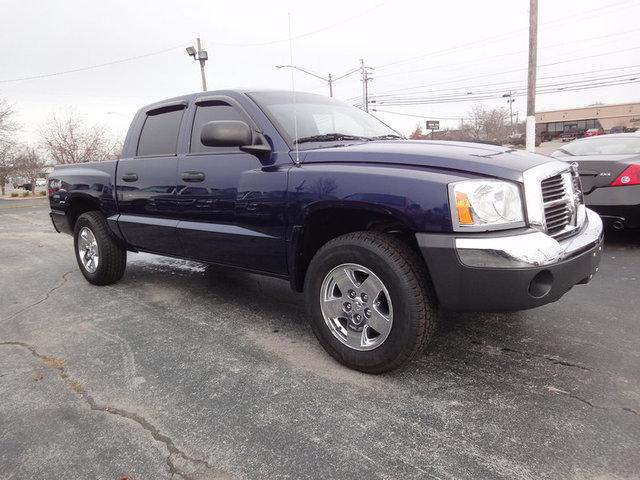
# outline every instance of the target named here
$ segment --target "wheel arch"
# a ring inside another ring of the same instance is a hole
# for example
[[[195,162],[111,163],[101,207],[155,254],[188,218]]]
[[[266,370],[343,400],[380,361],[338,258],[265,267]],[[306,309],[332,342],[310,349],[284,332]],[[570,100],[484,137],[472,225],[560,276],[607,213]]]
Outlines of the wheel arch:
[[[317,251],[325,244],[331,240],[342,235],[359,231],[376,231],[391,234],[399,238],[420,254],[419,248],[413,231],[410,227],[409,219],[380,205],[357,202],[339,204],[331,203],[323,204],[319,202],[307,209],[301,223],[293,228],[291,235],[291,245],[289,257],[291,287],[294,291],[302,292],[304,288],[304,281],[307,269],[311,260]]]
[[[66,210],[66,217],[71,232],[73,232],[78,218],[84,213],[91,211],[97,211],[102,212],[99,200],[91,195],[81,194],[76,194],[67,199]]]

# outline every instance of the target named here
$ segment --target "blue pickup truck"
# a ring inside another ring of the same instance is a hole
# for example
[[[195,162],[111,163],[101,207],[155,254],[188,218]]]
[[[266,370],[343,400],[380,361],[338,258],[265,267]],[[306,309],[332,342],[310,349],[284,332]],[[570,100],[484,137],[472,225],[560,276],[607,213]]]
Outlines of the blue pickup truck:
[[[602,223],[598,215],[585,208],[576,166],[544,156],[483,144],[431,141],[409,141],[374,117],[338,100],[305,93],[227,90],[182,96],[141,108],[131,123],[120,160],[56,166],[49,179],[48,192],[54,229],[74,235],[75,253],[81,272],[91,284],[102,285],[118,281],[125,272],[127,251],[142,251],[232,267],[288,280],[294,290],[305,294],[311,328],[326,351],[346,366],[374,374],[401,367],[421,352],[433,334],[438,310],[500,311],[526,309],[556,301],[575,285],[587,283],[597,271],[602,249]]]

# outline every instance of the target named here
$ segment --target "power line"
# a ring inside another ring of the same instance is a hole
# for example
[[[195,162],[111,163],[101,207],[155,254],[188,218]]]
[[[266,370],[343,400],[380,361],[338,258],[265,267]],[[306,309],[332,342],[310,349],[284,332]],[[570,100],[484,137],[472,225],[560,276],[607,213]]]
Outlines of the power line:
[[[504,91],[500,90],[501,91],[481,93],[474,95],[470,95],[444,98],[440,97],[430,97],[410,99],[389,100],[375,101],[374,104],[379,105],[395,106],[418,105],[453,103],[467,102],[501,98]],[[561,87],[541,86],[536,92],[537,95],[592,89],[638,83],[640,78],[635,78],[624,80],[620,79],[590,84]],[[525,91],[514,92],[512,96],[525,96]]]
[[[436,99],[445,101],[450,99],[471,98],[473,99],[488,95],[492,96],[497,95],[502,96],[504,93],[504,89],[492,89],[488,90],[466,93],[452,93],[443,95],[379,98],[373,99],[379,104],[388,104],[398,102],[407,102]],[[640,72],[629,73],[629,74],[606,77],[594,78],[589,78],[571,82],[559,83],[552,83],[541,85],[538,90],[543,91],[551,89],[558,90],[566,90],[587,85],[597,85],[606,84],[611,82],[628,81],[632,82],[640,79]],[[522,86],[519,88],[512,88],[511,91],[516,95],[523,94],[526,88]]]
[[[383,110],[375,108],[370,109],[375,112],[379,112],[384,113],[410,117],[427,119],[450,120],[456,120],[456,121],[461,119],[461,117],[445,117],[438,115],[420,115],[403,113],[399,112],[395,112],[387,110]]]
[[[476,76],[466,77],[462,79],[452,80],[446,80],[439,82],[429,84],[382,91],[381,93],[391,93],[416,89],[418,88],[435,86],[444,84],[459,83],[469,80],[481,78],[491,77],[502,74],[521,72],[528,70],[525,68],[519,68],[521,69],[516,69],[499,72],[493,72]],[[640,49],[640,46],[636,46],[625,49],[620,49],[603,53],[573,58],[561,61],[538,65],[538,68],[542,68],[566,63],[570,63],[586,59],[594,58],[622,53],[635,50]],[[468,87],[473,89],[473,86]]]
[[[308,32],[291,37],[291,39],[285,38],[263,42],[249,43],[232,43],[208,42],[213,45],[228,47],[247,47],[266,46],[281,43],[290,42],[288,41],[307,37],[339,26],[361,17],[382,6],[390,0],[385,0],[367,9],[353,15],[333,24]]]
[[[185,48],[189,44],[181,44],[176,46],[161,50],[98,64],[61,71],[8,79],[0,80],[0,84],[37,79],[46,78],[95,69],[136,60],[165,53],[180,48]],[[376,5],[333,24],[308,32],[292,37],[291,39],[298,39],[307,37],[336,27],[363,16],[387,3],[390,0],[385,0]],[[286,38],[271,41],[255,43],[239,44],[212,42],[207,42],[213,45],[231,47],[244,47],[263,46],[280,43],[289,42],[290,38]]]
[[[44,74],[0,80],[0,83],[9,83],[21,81],[45,78],[95,69],[140,59],[162,54],[181,48],[185,48],[188,44],[182,44],[176,46],[157,51],[121,59],[103,63],[67,70]]]
[[[521,35],[523,29],[519,29],[492,36],[466,43],[429,53],[398,60],[377,66],[376,68],[380,70],[395,65],[402,63],[406,63],[425,58],[439,55],[471,46],[476,46],[481,44],[488,43],[501,39]],[[578,17],[591,13],[598,12],[607,9],[614,8],[618,9],[622,6],[631,3],[637,6],[636,0],[627,0],[622,2],[584,11],[565,17],[548,22],[541,29],[559,26],[557,25],[567,21],[573,21]]]
[[[465,86],[450,88],[426,90],[415,91],[404,93],[384,93],[372,95],[375,98],[400,98],[404,96],[409,96],[421,94],[451,92],[469,91],[470,87],[474,90],[481,87],[492,87],[499,86],[503,90],[511,88],[515,88],[514,85],[522,85],[523,80],[517,80],[506,82],[498,82],[483,84],[478,84],[471,87]],[[558,78],[573,77],[595,73],[599,73],[640,67],[640,65],[631,65],[633,66],[611,68],[568,74],[547,76],[538,78],[541,80],[545,80]],[[581,79],[575,79],[579,81],[604,79],[610,77],[606,76],[597,76]],[[616,76],[625,76],[629,74],[623,74],[621,73]]]
[[[391,98],[374,99],[376,104],[382,104],[386,105],[437,100],[442,103],[449,100],[468,99],[499,98],[504,94],[504,89],[498,90],[488,90],[476,92],[472,94],[455,93],[455,94],[432,96],[422,96]],[[618,82],[631,83],[640,80],[640,72],[630,75],[620,76],[598,79],[588,79],[577,82],[563,83],[555,83],[542,85],[535,91],[542,93],[552,91],[569,91],[586,86],[598,86],[603,85],[607,86]],[[523,96],[527,88],[522,87],[517,89],[510,90],[514,96]]]
[[[437,68],[448,68],[462,65],[466,66],[467,65],[479,63],[485,63],[489,60],[527,53],[528,50],[520,50],[507,53],[483,57],[475,61],[458,62],[451,64],[442,64],[410,70],[377,75],[377,79],[390,77],[391,76],[404,75],[412,73],[421,72],[426,70],[430,71]],[[591,37],[587,39],[582,39],[567,41],[546,46],[539,50],[545,50],[556,47],[576,43],[583,43],[586,41],[593,41],[611,37],[620,36],[640,31],[639,29],[626,30],[628,31],[604,35],[597,37]]]

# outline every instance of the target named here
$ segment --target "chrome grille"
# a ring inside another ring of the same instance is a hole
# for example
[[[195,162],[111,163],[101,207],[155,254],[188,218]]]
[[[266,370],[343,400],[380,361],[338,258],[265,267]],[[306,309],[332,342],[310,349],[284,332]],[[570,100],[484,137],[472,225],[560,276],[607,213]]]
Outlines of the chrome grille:
[[[542,179],[541,185],[543,196],[543,201],[546,203],[550,201],[555,200],[562,198],[565,194],[565,187],[563,179],[561,174],[558,174],[543,180]]]
[[[543,204],[544,209],[545,229],[548,234],[555,238],[567,236],[576,228],[576,217],[577,203],[580,202],[580,189],[579,178],[571,169],[541,180],[541,185]]]
[[[574,163],[570,165],[556,160],[552,160],[523,171],[524,195],[526,204],[527,222],[530,227],[548,234],[558,241],[577,233],[586,220],[586,210],[581,190],[578,172],[578,164]]]

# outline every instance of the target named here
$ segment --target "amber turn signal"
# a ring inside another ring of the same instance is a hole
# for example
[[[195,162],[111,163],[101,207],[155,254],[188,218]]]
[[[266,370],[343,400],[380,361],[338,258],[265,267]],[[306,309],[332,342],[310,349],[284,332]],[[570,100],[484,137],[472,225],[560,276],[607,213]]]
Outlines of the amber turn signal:
[[[460,225],[473,225],[473,220],[471,210],[471,206],[468,198],[466,194],[462,192],[456,192],[455,195],[456,206],[458,217],[458,221]]]

